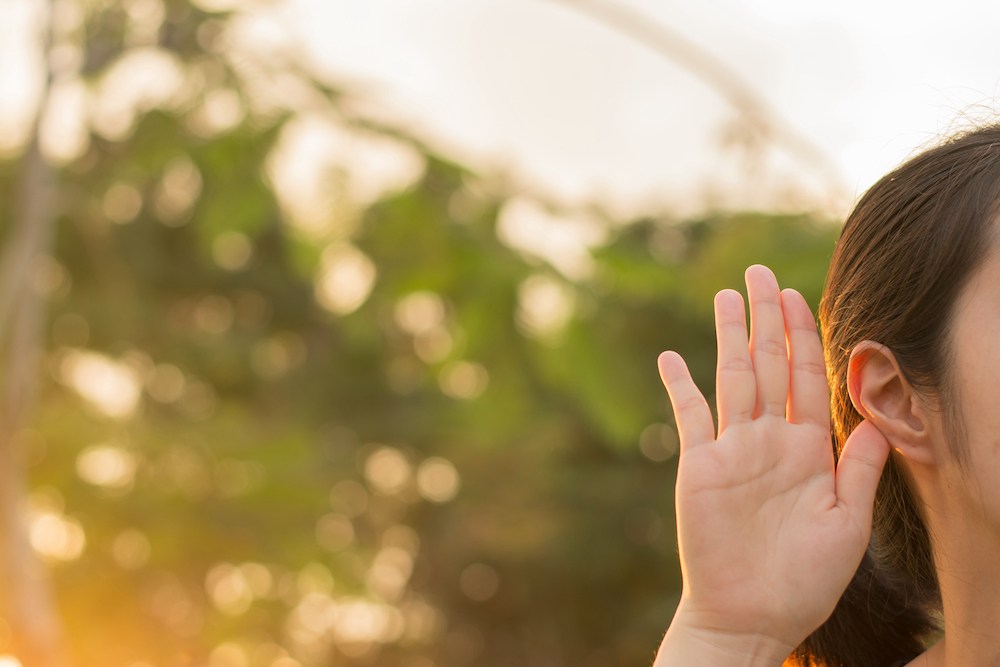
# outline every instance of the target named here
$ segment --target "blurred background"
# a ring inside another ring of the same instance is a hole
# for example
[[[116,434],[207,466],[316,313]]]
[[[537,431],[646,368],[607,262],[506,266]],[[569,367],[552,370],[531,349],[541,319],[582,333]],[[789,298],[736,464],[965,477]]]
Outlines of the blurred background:
[[[815,306],[839,226],[856,195],[916,147],[995,109],[998,5],[965,1],[942,12],[910,3],[677,2],[666,0],[0,0],[0,666],[5,667],[605,666],[649,664],[680,593],[672,498],[678,440],[654,364],[661,349],[678,349],[710,396],[714,361],[711,297],[721,287],[740,286],[745,265],[763,261]]]

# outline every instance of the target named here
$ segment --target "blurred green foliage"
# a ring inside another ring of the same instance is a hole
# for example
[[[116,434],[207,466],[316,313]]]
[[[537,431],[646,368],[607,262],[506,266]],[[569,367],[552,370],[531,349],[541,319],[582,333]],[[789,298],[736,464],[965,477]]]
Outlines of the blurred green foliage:
[[[664,348],[682,352],[699,384],[710,395],[715,362],[711,298],[719,288],[741,286],[744,267],[761,261],[816,306],[838,227],[806,216],[733,214],[678,221],[666,216],[627,221],[591,214],[606,234],[588,250],[587,271],[569,278],[554,264],[505,241],[498,222],[510,195],[469,170],[423,148],[420,179],[365,206],[346,237],[308,236],[291,225],[267,177],[265,163],[291,113],[246,116],[231,128],[209,134],[192,131],[186,108],[143,112],[130,132],[112,140],[92,132],[85,152],[61,168],[57,250],[40,283],[50,301],[43,390],[32,428],[22,435],[33,485],[31,504],[82,527],[87,542],[80,553],[49,554],[76,664],[260,666],[378,665],[423,667],[647,664],[680,594],[672,499],[677,446],[668,405],[656,374],[655,358]],[[347,247],[365,256],[375,270],[361,302],[333,313],[317,299],[325,250]],[[228,19],[168,2],[159,45],[196,64],[213,57],[196,38],[199,26]],[[135,408],[116,418],[86,398],[109,368],[128,377],[142,391]],[[158,193],[179,159],[201,179],[196,197],[179,211],[165,211]],[[86,59],[86,75],[95,77],[128,48],[108,37]],[[115,31],[114,8],[88,18],[91,30]],[[0,164],[0,191],[13,192],[16,163]],[[313,82],[333,109],[338,95]],[[96,366],[80,363],[84,351],[100,354]],[[114,210],[125,194],[126,215]]]

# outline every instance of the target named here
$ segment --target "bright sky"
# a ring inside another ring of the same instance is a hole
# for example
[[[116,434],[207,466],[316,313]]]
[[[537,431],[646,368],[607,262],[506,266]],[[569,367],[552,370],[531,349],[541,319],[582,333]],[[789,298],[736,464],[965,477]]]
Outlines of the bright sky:
[[[1000,3],[954,0],[947,7],[922,0],[842,0],[834,4],[786,0],[561,0],[195,0],[206,7],[270,6],[270,31],[305,50],[330,79],[367,100],[373,115],[414,132],[442,151],[486,172],[506,172],[528,190],[568,203],[599,202],[626,216],[667,208],[683,215],[706,205],[771,207],[797,190],[814,206],[834,188],[803,161],[771,151],[760,163],[748,163],[723,137],[739,116],[719,92],[681,66],[571,7],[574,2],[622,4],[673,30],[723,62],[751,86],[797,132],[821,147],[838,168],[843,196],[831,203],[833,212],[844,214],[853,198],[920,145],[961,124],[962,114],[985,118],[998,104]],[[25,103],[37,87],[38,64],[29,47],[31,31],[23,28],[35,0],[5,0],[0,6],[0,154],[17,146],[12,128],[26,118]],[[127,0],[131,6],[157,4],[159,0]]]
[[[530,187],[570,201],[600,199],[628,212],[659,202],[695,207],[706,198],[723,203],[765,205],[782,191],[782,179],[801,179],[803,164],[777,161],[767,177],[751,178],[733,166],[735,153],[719,151],[720,128],[735,112],[715,91],[684,69],[560,2],[539,0],[290,0],[306,44],[327,72],[365,92],[382,115],[419,129],[420,134],[478,166],[511,168]],[[832,4],[787,0],[714,0],[710,2],[667,0],[602,0],[626,4],[681,33],[732,67],[792,125],[822,147],[837,164],[851,199],[917,147],[956,126],[961,114],[985,115],[973,105],[997,108],[1000,3],[956,0],[948,5],[912,0],[842,0]]]

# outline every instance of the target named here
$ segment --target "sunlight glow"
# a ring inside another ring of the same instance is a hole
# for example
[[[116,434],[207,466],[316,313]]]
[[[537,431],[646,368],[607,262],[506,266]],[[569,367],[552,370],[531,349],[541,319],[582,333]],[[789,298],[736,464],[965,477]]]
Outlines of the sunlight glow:
[[[416,530],[410,526],[403,524],[398,524],[388,527],[383,533],[380,540],[383,547],[394,547],[402,549],[412,556],[416,556],[420,547],[420,537]]]
[[[292,226],[299,231],[314,238],[346,239],[358,222],[359,212],[363,207],[388,193],[410,187],[423,173],[425,160],[416,150],[399,141],[367,131],[348,127],[341,120],[329,115],[317,113],[302,113],[283,127],[278,143],[268,160],[268,176],[273,184],[281,206]]]
[[[333,577],[329,568],[321,563],[314,562],[306,565],[299,570],[296,577],[296,588],[299,593],[304,596],[315,593],[328,594],[333,590],[334,584]]]
[[[206,138],[211,137],[231,129],[238,125],[245,118],[246,110],[240,97],[235,91],[227,88],[208,91],[205,95],[201,103],[186,119],[189,127],[198,135]]]
[[[192,161],[186,157],[175,158],[168,164],[154,193],[153,200],[153,207],[160,221],[169,226],[180,226],[188,221],[187,214],[200,195],[203,183],[201,173]]]
[[[136,456],[131,452],[121,447],[112,445],[99,445],[90,447],[80,453],[76,460],[76,467],[77,473],[82,480],[93,485],[114,489],[130,488],[133,483],[138,462]]]
[[[432,330],[442,325],[445,317],[445,309],[444,302],[437,293],[426,291],[418,291],[407,295],[398,301],[395,307],[394,316],[397,325],[403,330],[415,336]]]
[[[210,570],[206,577],[205,587],[213,603],[218,610],[230,616],[238,616],[247,611],[254,599],[254,593],[249,581],[241,569],[229,563],[221,563]]]
[[[460,484],[459,475],[454,465],[446,459],[438,457],[433,457],[427,459],[420,464],[417,471],[417,487],[422,497],[436,503],[444,503],[453,499],[457,494]]]
[[[249,667],[250,660],[244,648],[237,643],[233,642],[225,642],[213,649],[209,657],[209,667]]]
[[[474,399],[481,395],[487,387],[489,382],[489,373],[481,364],[467,361],[456,361],[448,364],[442,369],[439,378],[439,383],[442,391],[451,398],[466,400]]]
[[[563,282],[547,275],[537,274],[526,279],[518,288],[518,307],[516,315],[516,322],[520,330],[529,337],[546,340],[551,340],[561,332],[572,317],[575,309],[575,298],[572,289]]]
[[[80,523],[76,520],[51,511],[41,511],[32,515],[29,521],[29,540],[34,550],[40,555],[50,560],[66,562],[76,560],[82,555],[86,542],[85,533]]]
[[[401,611],[393,606],[358,597],[335,598],[325,593],[309,593],[300,600],[288,617],[287,626],[290,637],[300,645],[315,647],[334,642],[340,651],[346,654],[356,656],[362,655],[373,644],[394,642],[404,635],[405,619]]]
[[[129,30],[128,41],[133,45],[150,45],[156,43],[161,27],[166,15],[163,0],[131,0],[122,3],[129,20]]]
[[[414,349],[418,357],[427,364],[434,364],[442,361],[450,355],[454,347],[454,338],[445,326],[446,307],[442,298],[434,292],[426,291],[417,291],[406,296],[398,301],[394,310],[394,319],[398,327],[413,336]]]
[[[338,644],[353,642],[393,642],[403,634],[403,619],[398,610],[387,605],[378,604],[367,600],[347,598],[337,603],[331,619],[331,631]]]
[[[324,252],[314,287],[317,302],[331,312],[340,315],[347,315],[360,307],[368,297],[374,284],[377,272],[376,266],[369,257],[353,246],[344,244],[329,246]]]
[[[378,552],[371,565],[366,578],[368,589],[384,600],[397,600],[404,593],[413,569],[413,556],[407,551],[398,547],[386,547]]]
[[[87,91],[84,83],[78,79],[58,82],[53,85],[40,129],[41,146],[46,156],[58,164],[64,164],[79,158],[85,153],[90,144],[90,136],[86,121]]]
[[[141,386],[138,375],[129,365],[98,353],[84,350],[72,350],[66,353],[59,366],[60,378],[62,382],[72,388],[93,407],[106,416],[119,419],[126,419],[132,416],[139,404]]]
[[[453,336],[443,327],[436,327],[429,330],[422,332],[414,337],[414,350],[419,358],[425,363],[430,364],[438,363],[448,358],[455,346]]]
[[[526,198],[514,197],[506,202],[497,216],[497,234],[501,241],[531,258],[541,259],[553,266],[570,279],[577,280],[589,277],[594,269],[590,249],[604,242],[608,234],[607,228],[595,219],[581,215],[577,216],[554,215],[534,201]]]
[[[154,47],[132,49],[109,67],[100,79],[97,90],[91,100],[92,122],[95,130],[105,138],[114,141],[124,140],[133,130],[139,112],[161,107],[183,105],[186,101],[180,93],[184,90],[185,70],[178,57],[167,50]]]
[[[364,466],[365,477],[372,487],[378,492],[388,495],[400,492],[410,480],[412,475],[412,467],[406,456],[398,448],[383,446],[375,450],[366,460]]]

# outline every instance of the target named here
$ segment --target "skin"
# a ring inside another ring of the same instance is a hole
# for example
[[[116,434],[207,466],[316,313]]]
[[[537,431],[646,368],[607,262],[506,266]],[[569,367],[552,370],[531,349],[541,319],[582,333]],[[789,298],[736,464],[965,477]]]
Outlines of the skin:
[[[867,340],[853,351],[847,379],[853,403],[866,420],[851,435],[836,471],[831,453],[827,388],[820,343],[809,308],[795,291],[780,291],[772,273],[762,266],[747,269],[752,331],[747,340],[741,296],[727,289],[715,297],[719,356],[717,387],[719,423],[716,428],[702,394],[692,382],[682,359],[669,351],[660,356],[659,369],[675,411],[681,443],[676,503],[684,587],[677,613],[662,643],[654,666],[777,665],[829,615],[859,563],[870,534],[872,500],[881,470],[891,448],[909,473],[931,534],[943,602],[945,637],[909,665],[913,667],[959,667],[965,665],[1000,665],[1000,646],[995,629],[1000,618],[1000,489],[995,482],[1000,476],[1000,347],[995,342],[1000,326],[1000,255],[997,251],[978,268],[953,309],[948,345],[952,353],[947,399],[960,408],[962,461],[955,458],[956,435],[938,398],[924,394],[908,384],[889,349]]]
[[[760,265],[746,270],[752,327],[748,341],[742,297],[731,289],[718,293],[715,302],[718,346],[717,394],[719,423],[716,429],[708,406],[679,356],[669,351],[659,357],[660,372],[674,408],[681,444],[676,495],[680,552],[684,585],[677,613],[663,641],[655,665],[659,667],[678,665],[778,665],[810,631],[827,618],[860,562],[870,534],[872,501],[889,446],[878,430],[866,422],[853,433],[835,471],[829,428],[829,400],[821,345],[811,312],[800,295],[788,289],[781,293],[772,272]]]
[[[923,507],[933,544],[944,610],[944,638],[912,664],[931,667],[956,667],[960,665],[1000,665],[1000,645],[995,628],[1000,617],[1000,571],[997,567],[997,556],[1000,552],[1000,488],[995,484],[1000,475],[1000,410],[996,407],[1000,391],[1000,350],[996,343],[996,334],[1000,329],[1000,253],[993,252],[976,272],[955,306],[950,343],[954,358],[951,397],[961,409],[962,441],[958,445],[967,451],[968,461],[957,461],[948,444],[954,436],[943,419],[940,408],[913,411],[923,422],[923,438],[904,432],[889,436],[904,458]]]

